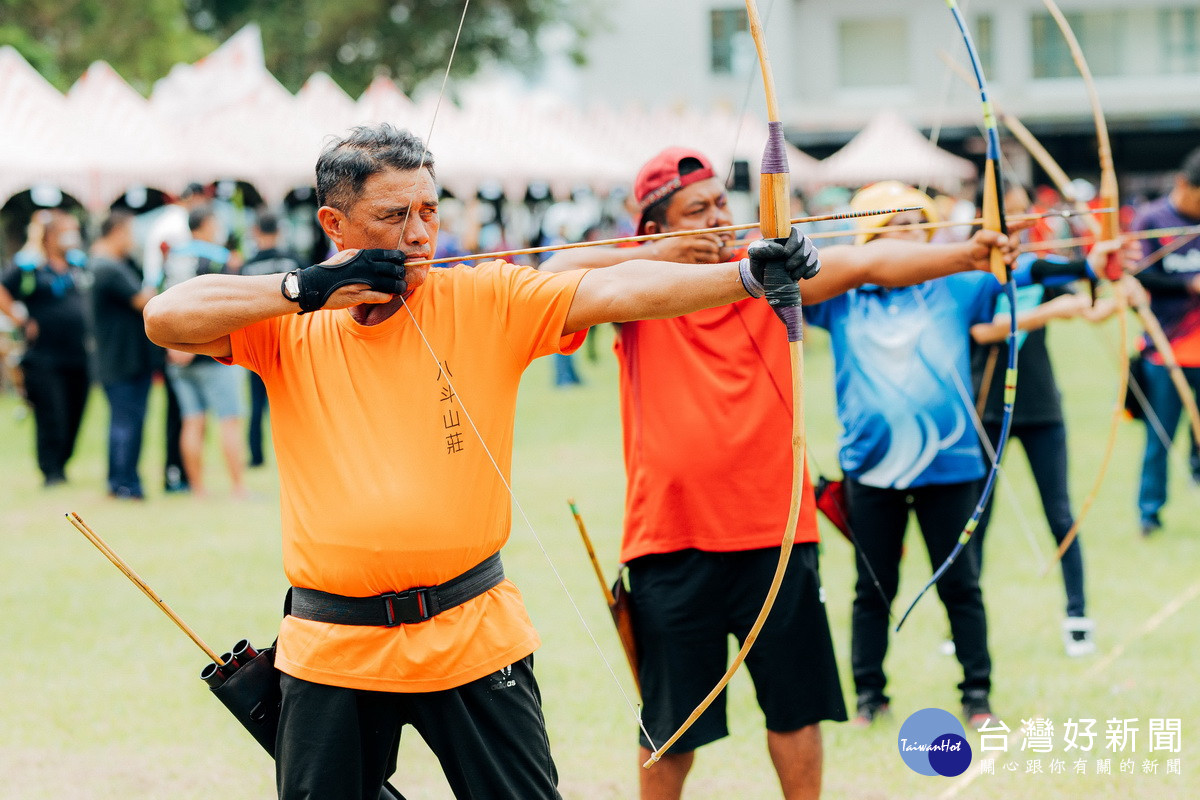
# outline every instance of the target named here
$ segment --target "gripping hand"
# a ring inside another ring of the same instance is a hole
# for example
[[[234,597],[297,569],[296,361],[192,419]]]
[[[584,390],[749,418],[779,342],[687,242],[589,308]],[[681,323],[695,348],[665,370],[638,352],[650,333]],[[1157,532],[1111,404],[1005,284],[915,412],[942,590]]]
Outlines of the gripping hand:
[[[296,270],[284,277],[282,292],[286,298],[298,303],[302,313],[314,311],[323,307],[340,287],[360,283],[371,290],[386,294],[399,295],[406,293],[408,286],[406,278],[405,256],[400,250],[378,249],[363,249],[345,262],[318,264]]]
[[[812,278],[819,272],[821,265],[817,249],[809,238],[793,227],[787,239],[763,239],[752,242],[748,248],[748,258],[742,260],[741,275],[743,284],[750,296],[763,297],[772,275],[793,284],[802,279]]]

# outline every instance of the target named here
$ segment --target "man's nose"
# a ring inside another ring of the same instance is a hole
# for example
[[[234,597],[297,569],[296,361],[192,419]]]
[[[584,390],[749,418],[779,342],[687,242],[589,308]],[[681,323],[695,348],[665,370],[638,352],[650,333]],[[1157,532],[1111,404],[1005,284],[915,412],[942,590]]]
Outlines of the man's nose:
[[[402,234],[403,244],[410,245],[422,245],[428,242],[430,238],[428,227],[424,220],[418,215],[414,215],[408,221]]]
[[[716,207],[712,212],[708,223],[708,227],[718,227],[732,224],[732,215],[728,209]]]

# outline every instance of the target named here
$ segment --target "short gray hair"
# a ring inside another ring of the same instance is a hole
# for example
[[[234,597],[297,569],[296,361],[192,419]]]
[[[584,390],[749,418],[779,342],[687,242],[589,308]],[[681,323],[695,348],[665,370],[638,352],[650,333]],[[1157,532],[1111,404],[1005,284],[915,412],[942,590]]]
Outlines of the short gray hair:
[[[427,168],[431,177],[435,177],[433,158],[420,138],[406,130],[399,129],[387,122],[376,125],[354,127],[348,136],[327,146],[317,161],[316,168],[317,201],[320,206],[330,206],[346,213],[360,197],[367,178],[386,169],[405,171]]]

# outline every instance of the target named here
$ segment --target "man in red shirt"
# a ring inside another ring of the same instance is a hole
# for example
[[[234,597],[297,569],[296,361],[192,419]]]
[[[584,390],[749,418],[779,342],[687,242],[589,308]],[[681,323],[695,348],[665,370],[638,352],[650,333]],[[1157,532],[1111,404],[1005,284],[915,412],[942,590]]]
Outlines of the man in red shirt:
[[[628,565],[646,728],[657,743],[667,738],[716,683],[726,668],[728,635],[742,639],[756,618],[777,563],[790,497],[792,415],[788,347],[781,325],[766,304],[743,300],[673,318],[622,323],[617,343],[627,479],[626,517],[621,559]],[[746,663],[766,720],[768,748],[786,799],[814,798],[820,795],[822,761],[821,720],[847,720],[826,614],[818,567],[818,537],[813,490],[806,476],[796,543],[780,595]],[[934,245],[895,241],[874,248],[832,247],[821,249],[822,271],[802,284],[804,302],[819,302],[861,285],[904,286],[965,270],[986,269],[990,246],[1007,240],[982,230],[967,242]],[[671,147],[648,162],[638,174],[633,191],[639,207],[638,234],[731,225],[725,187],[701,152]],[[576,250],[556,254],[541,269],[557,272],[579,267],[606,267],[641,258],[699,264],[739,258],[742,249],[728,233],[661,240],[641,247]],[[642,800],[679,798],[697,747],[728,735],[721,697],[652,769],[640,771]],[[639,761],[649,758],[652,743],[642,735]]]

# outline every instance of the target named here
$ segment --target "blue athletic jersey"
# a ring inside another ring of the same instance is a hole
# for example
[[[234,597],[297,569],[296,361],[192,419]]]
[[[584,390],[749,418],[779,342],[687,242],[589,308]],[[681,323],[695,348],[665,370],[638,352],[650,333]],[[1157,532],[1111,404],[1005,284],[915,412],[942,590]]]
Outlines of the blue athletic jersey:
[[[839,460],[845,474],[864,484],[882,488],[903,488],[970,481],[983,477],[985,468],[982,450],[963,395],[970,392],[969,330],[972,325],[992,320],[1001,285],[987,272],[957,274],[899,290],[865,286],[804,309],[806,322],[829,330],[834,361],[838,419],[841,425]]]

